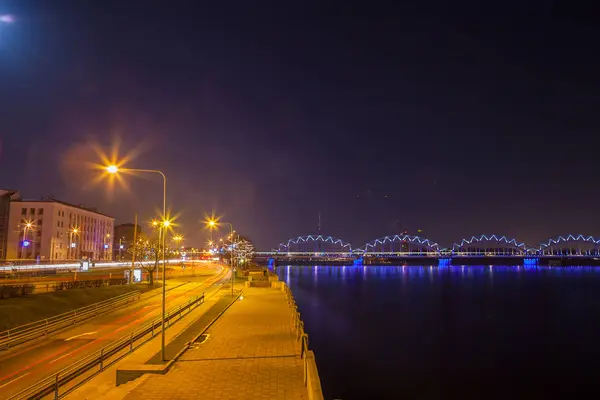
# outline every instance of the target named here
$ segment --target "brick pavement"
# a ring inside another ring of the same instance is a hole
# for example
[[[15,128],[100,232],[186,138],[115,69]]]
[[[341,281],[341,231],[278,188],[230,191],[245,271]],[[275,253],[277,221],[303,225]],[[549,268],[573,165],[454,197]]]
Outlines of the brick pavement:
[[[307,399],[308,395],[303,383],[303,363],[300,357],[300,347],[291,329],[290,322],[291,316],[284,293],[278,290],[267,288],[245,288],[243,299],[235,303],[208,331],[209,338],[204,342],[187,351],[166,375],[145,375],[143,383],[139,385],[124,398],[129,400],[140,399],[148,400],[163,399]]]

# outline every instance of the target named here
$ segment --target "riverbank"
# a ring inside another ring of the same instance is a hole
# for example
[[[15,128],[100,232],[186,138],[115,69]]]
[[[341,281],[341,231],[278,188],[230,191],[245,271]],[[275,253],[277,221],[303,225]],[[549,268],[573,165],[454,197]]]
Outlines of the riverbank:
[[[182,344],[177,356],[169,355],[169,362],[162,365],[156,360],[156,347],[151,351],[153,344],[149,343],[149,349],[140,348],[113,370],[109,378],[114,386],[115,373],[123,377],[123,371],[147,370],[145,375],[107,391],[98,390],[102,379],[94,380],[71,394],[68,398],[85,398],[89,400],[97,398],[126,399],[171,399],[192,398],[215,399],[297,399],[322,400],[322,394],[314,354],[307,349],[308,337],[304,332],[293,298],[283,282],[275,282],[272,287],[247,287],[232,297],[229,288],[225,287],[214,297],[215,301],[227,300],[230,305],[218,319],[204,318],[207,323],[199,325],[202,315],[195,316],[186,329],[169,340],[168,346],[184,336],[192,337]],[[196,310],[197,314],[207,313],[213,308],[203,305]],[[242,289],[245,285],[240,281],[235,289]],[[145,352],[147,361],[141,361]]]

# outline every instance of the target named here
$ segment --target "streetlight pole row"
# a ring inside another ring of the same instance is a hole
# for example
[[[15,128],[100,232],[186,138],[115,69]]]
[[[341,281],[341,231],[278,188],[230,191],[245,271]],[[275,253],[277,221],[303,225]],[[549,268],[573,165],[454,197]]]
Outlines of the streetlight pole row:
[[[212,228],[217,227],[219,223],[226,224],[230,225],[230,253],[231,257],[230,261],[231,273],[231,292],[233,297],[234,291],[233,287],[234,285],[234,261],[235,261],[233,241],[233,234],[234,232],[232,223],[228,222],[218,222],[214,219],[211,219],[206,222],[212,233]]]

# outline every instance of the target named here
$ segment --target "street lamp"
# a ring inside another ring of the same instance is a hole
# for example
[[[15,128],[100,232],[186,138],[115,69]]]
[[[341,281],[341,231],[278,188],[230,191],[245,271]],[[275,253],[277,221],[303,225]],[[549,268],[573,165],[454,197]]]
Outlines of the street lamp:
[[[163,221],[161,229],[163,230],[162,235],[163,261],[162,286],[162,321],[161,344],[161,356],[163,361],[165,361],[165,325],[166,303],[166,257],[165,259],[166,251],[165,240],[166,232],[164,231],[170,224],[166,217],[166,190],[167,180],[165,175],[162,171],[156,170],[141,169],[121,168],[114,164],[106,167],[106,171],[111,174],[116,174],[120,171],[150,173],[158,174],[162,176],[163,180]]]
[[[173,239],[177,244],[178,247],[180,243],[181,242],[183,241],[183,236],[181,235],[175,235],[173,238]]]
[[[76,243],[74,242],[73,241],[73,235],[79,235],[79,229],[75,227],[74,227],[70,230],[69,241],[69,254],[72,255],[72,253],[71,249],[74,247],[76,248],[75,252],[75,256],[77,255],[78,247]]]
[[[206,225],[211,229],[218,227],[219,224],[228,224],[230,227],[230,238],[232,238],[234,232],[232,223],[228,222],[220,222],[214,219],[210,219],[206,221]],[[234,274],[234,260],[235,262],[233,244],[230,240],[231,268],[231,292],[233,297]],[[219,240],[222,241],[222,239]]]
[[[23,232],[23,239],[21,243],[21,259],[24,259],[24,252],[26,247],[29,247],[30,243],[28,239],[28,233],[33,227],[33,222],[29,221],[25,221],[25,223],[23,227],[24,231]]]
[[[106,261],[107,259],[107,251],[109,247],[109,246],[107,243],[108,239],[110,238],[110,234],[108,232],[105,236],[105,239],[103,245],[104,260]]]

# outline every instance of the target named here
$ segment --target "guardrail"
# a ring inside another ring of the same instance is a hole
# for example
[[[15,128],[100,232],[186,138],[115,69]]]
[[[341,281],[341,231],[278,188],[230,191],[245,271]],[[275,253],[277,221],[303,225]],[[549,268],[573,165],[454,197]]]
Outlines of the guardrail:
[[[131,292],[77,309],[61,314],[10,329],[0,333],[0,350],[7,350],[12,347],[48,334],[81,321],[111,310],[122,305],[140,298],[140,291],[136,290]]]
[[[80,261],[72,261],[72,262],[48,264],[41,263],[6,265],[0,265],[0,271],[30,270],[40,269],[73,268],[78,268],[82,265]],[[95,267],[90,269],[105,267],[127,267],[131,266],[131,262],[94,262]],[[184,262],[197,261],[197,260],[170,259],[172,260],[166,260],[167,264]],[[147,265],[153,264],[155,261],[136,261],[136,266],[140,264]],[[162,259],[159,263],[162,264]]]
[[[55,399],[62,398],[103,370],[119,360],[147,341],[152,339],[160,329],[162,322],[161,317],[151,322],[95,352],[87,357],[80,360],[12,396],[7,400],[38,399],[53,394]],[[186,303],[172,309],[165,315],[166,329],[170,326],[172,320],[177,317],[181,318],[185,312],[189,313],[193,309],[204,302],[204,294],[195,297]],[[70,384],[61,394],[59,389]],[[72,382],[77,378],[78,382]]]
[[[287,301],[291,312],[291,325],[296,334],[296,340],[300,341],[301,351],[301,359],[303,360],[304,380],[304,384],[307,388],[308,396],[309,400],[323,400],[323,395],[315,359],[314,353],[308,349],[309,340],[308,335],[304,329],[304,322],[301,320],[295,300],[291,291],[285,282],[281,282],[281,290],[286,294]]]

